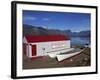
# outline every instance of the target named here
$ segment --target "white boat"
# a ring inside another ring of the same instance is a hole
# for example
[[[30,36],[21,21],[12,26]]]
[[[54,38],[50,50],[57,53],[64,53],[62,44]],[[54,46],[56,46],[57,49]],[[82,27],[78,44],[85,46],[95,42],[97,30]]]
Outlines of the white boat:
[[[50,58],[56,58],[57,56],[57,54],[63,54],[58,52],[60,51],[56,52],[58,51],[48,54]],[[62,50],[62,52],[69,52],[74,50],[74,48],[68,48],[70,49]]]
[[[77,49],[73,49],[75,50],[62,54],[57,54],[56,56],[58,61],[62,61],[63,60],[71,57],[81,53],[83,50]]]

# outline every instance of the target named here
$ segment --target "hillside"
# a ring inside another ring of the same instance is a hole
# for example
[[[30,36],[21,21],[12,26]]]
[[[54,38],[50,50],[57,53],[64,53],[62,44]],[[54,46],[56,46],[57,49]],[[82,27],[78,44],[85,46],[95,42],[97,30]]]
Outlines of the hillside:
[[[52,29],[44,28],[40,26],[36,26],[28,25],[24,24],[23,27],[23,35],[51,35],[55,34],[62,35],[66,35],[72,37],[90,37],[90,31],[89,30],[85,31],[75,32],[70,31],[72,30],[64,30]]]

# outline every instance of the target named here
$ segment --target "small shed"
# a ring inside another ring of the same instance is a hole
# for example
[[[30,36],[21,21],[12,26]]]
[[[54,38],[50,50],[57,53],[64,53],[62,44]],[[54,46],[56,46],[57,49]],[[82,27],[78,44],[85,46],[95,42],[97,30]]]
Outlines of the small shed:
[[[25,54],[30,58],[34,57],[43,56],[51,54],[56,54],[54,55],[66,52],[69,48],[70,50],[70,38],[68,36],[62,35],[48,35],[40,36],[26,35],[28,36],[24,36],[23,41],[23,53]]]

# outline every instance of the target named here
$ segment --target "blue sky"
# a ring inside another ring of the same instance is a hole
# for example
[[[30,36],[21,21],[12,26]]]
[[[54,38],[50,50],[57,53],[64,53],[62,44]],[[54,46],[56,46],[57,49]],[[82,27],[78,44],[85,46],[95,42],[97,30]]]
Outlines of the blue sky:
[[[91,16],[90,18],[91,15],[88,13],[77,13],[63,12],[53,12],[49,11],[51,12],[43,11],[37,11],[23,10],[23,24],[26,24],[35,26],[39,26],[39,27],[41,26],[46,27],[52,29],[69,30],[67,29],[69,29],[73,32],[78,32],[84,30],[90,30],[91,23],[90,22],[91,18],[90,20]]]

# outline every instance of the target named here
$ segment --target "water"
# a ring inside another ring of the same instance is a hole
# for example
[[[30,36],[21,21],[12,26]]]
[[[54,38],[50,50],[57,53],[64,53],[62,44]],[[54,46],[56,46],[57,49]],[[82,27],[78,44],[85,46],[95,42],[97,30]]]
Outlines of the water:
[[[87,44],[90,44],[90,38],[88,37],[71,37],[71,44],[74,45],[83,45],[83,46]]]

